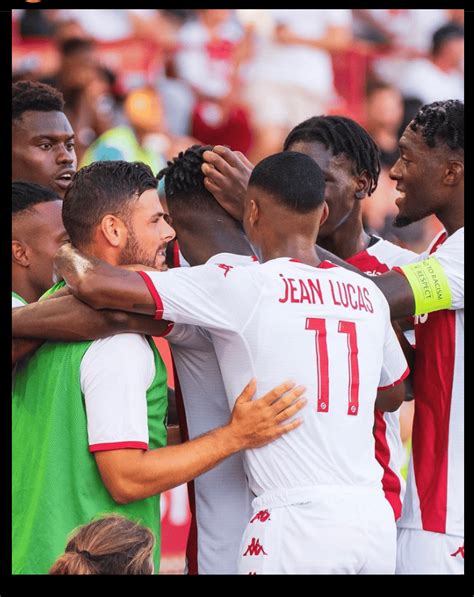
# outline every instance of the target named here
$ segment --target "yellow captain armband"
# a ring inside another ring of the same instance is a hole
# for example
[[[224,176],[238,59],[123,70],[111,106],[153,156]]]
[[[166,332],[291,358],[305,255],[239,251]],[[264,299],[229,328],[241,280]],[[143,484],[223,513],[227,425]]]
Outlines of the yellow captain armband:
[[[406,278],[413,292],[415,300],[415,315],[419,315],[450,308],[452,303],[452,297],[448,279],[443,268],[436,257],[432,256],[420,262],[410,264],[396,268],[402,271]]]

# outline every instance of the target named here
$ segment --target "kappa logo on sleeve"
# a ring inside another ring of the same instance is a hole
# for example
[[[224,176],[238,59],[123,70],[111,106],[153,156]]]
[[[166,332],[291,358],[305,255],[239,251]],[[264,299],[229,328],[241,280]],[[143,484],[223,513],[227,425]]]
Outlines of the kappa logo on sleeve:
[[[459,554],[464,560],[464,545],[458,548],[458,550],[451,554],[449,554],[453,557],[455,557]]]
[[[216,264],[217,266],[218,267],[223,269],[225,273],[224,272],[224,277],[226,277],[230,270],[234,268],[234,266],[221,263],[222,264]]]

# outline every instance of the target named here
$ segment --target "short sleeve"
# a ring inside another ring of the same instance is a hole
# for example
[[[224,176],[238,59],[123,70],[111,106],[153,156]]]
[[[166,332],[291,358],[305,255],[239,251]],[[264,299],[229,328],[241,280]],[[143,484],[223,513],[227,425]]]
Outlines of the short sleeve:
[[[81,389],[84,395],[87,417],[89,448],[90,452],[129,448],[148,449],[148,421],[146,392],[153,380],[155,373],[153,352],[144,335],[124,333],[93,342],[82,359],[80,370]]]
[[[178,323],[190,324],[213,329],[240,330],[248,320],[261,292],[258,284],[250,271],[254,268],[234,266],[224,260],[190,268],[178,268],[164,272],[139,272],[144,279],[155,301],[157,317]]]
[[[13,308],[22,307],[24,306],[28,303],[23,302],[19,299],[16,297],[12,295],[12,310]]]

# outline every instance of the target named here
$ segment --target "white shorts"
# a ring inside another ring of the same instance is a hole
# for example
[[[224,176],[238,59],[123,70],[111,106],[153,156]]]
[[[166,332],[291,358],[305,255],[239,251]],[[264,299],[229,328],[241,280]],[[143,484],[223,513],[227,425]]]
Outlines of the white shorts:
[[[254,512],[244,532],[240,549],[239,574],[394,574],[396,557],[396,528],[392,510],[381,489],[340,486],[319,486],[310,488],[299,488],[291,490],[265,493],[254,500],[252,505]]]
[[[398,528],[396,574],[464,574],[464,538],[456,536],[422,530]]]

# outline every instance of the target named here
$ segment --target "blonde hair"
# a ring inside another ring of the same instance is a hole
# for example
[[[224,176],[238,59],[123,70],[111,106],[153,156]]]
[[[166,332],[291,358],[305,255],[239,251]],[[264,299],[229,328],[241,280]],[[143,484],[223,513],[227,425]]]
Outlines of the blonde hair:
[[[153,574],[153,562],[152,558],[155,541],[154,535],[149,529],[122,516],[113,514],[104,516],[74,530],[67,544],[65,553],[58,558],[49,571],[49,575],[61,575],[142,574]]]

